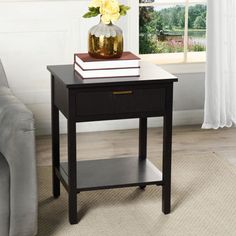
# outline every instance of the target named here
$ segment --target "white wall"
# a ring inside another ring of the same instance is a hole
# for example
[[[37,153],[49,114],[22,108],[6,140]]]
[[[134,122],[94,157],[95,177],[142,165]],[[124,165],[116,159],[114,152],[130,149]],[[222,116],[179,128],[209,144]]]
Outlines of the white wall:
[[[65,1],[48,0],[40,1],[35,0],[29,1],[12,1],[0,1],[0,56],[4,64],[8,78],[9,84],[14,93],[32,110],[35,115],[37,134],[50,133],[50,77],[49,73],[46,69],[46,65],[55,64],[68,64],[73,62],[73,54],[78,51],[82,52],[87,50],[87,32],[89,28],[98,22],[99,18],[89,19],[83,19],[82,16],[86,11],[89,0]],[[204,78],[204,74],[179,74],[180,80],[175,90],[174,104],[177,111],[175,114],[175,124],[185,124],[200,123],[202,118]],[[121,19],[119,23],[124,32],[125,38],[125,48],[133,51],[137,51],[137,44],[134,40],[138,33],[138,24],[133,22],[137,17],[137,9],[132,8],[129,16]],[[114,129],[131,128],[137,127],[137,121],[130,120],[126,121],[113,121],[86,123],[79,125],[79,131],[88,131]],[[61,131],[66,133],[66,124],[65,119],[61,116]],[[161,119],[151,119],[150,124],[152,126],[161,125]]]

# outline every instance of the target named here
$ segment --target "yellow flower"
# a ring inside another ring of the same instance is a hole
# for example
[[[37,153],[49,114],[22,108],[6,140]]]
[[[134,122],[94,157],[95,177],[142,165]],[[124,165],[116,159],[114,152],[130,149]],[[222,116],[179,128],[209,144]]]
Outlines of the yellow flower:
[[[93,7],[98,8],[96,7],[101,7],[103,3],[103,0],[93,0],[89,3],[89,7]]]
[[[103,2],[100,8],[100,12],[102,16],[101,20],[102,18],[103,23],[108,24],[112,21],[117,21],[119,19],[120,15],[119,10],[120,12],[120,9],[119,4],[117,0],[103,0]]]
[[[118,0],[91,0],[91,1],[89,4],[89,11],[85,14],[82,16],[85,18],[89,18],[97,16],[100,12],[102,22],[106,24],[108,24],[114,21],[117,21],[121,16],[125,16],[127,12],[130,8],[127,6],[123,5],[119,5],[119,4]]]
[[[120,9],[119,8],[119,4],[117,0],[104,0],[102,5],[101,6],[101,11],[107,13],[107,14],[111,14],[118,13]]]
[[[111,17],[111,21],[115,21],[119,20],[120,16],[120,13],[115,13],[117,14],[113,14],[109,17]]]
[[[109,24],[111,21],[110,16],[106,14],[103,14],[101,17],[102,22],[105,24]]]

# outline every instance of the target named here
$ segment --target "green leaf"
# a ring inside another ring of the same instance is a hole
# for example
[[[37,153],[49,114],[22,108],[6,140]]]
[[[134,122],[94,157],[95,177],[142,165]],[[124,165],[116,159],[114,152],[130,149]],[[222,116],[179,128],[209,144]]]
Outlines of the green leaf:
[[[122,5],[118,6],[120,7],[120,14],[121,16],[125,16],[127,13],[127,11],[131,8],[128,6]]]
[[[128,13],[126,11],[122,10],[121,12],[120,10],[120,15],[123,16],[124,16]]]
[[[99,7],[95,8],[96,7],[89,7],[89,11],[95,13],[99,13],[97,14],[101,13],[99,11]]]
[[[82,16],[85,18],[88,18],[95,17],[100,14],[99,10],[99,6],[98,8],[90,7],[88,12]]]
[[[127,11],[131,8],[129,6],[121,5],[120,6],[120,11]]]
[[[82,16],[85,18],[89,18],[97,16],[99,13],[92,12],[88,12]]]

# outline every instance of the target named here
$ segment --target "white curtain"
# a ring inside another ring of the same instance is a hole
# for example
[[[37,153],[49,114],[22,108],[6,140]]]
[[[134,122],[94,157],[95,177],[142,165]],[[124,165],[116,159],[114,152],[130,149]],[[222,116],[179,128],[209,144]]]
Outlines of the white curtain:
[[[208,0],[207,47],[207,62],[205,90],[205,108],[203,128],[212,128],[216,129],[222,127],[230,127],[236,124],[236,0]]]

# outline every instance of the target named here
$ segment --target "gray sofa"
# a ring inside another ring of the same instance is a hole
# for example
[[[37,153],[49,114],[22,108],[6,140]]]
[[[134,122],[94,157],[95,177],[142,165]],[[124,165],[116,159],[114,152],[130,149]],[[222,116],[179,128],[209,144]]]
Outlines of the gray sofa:
[[[14,96],[9,88],[5,73],[0,60],[0,236],[32,236],[37,234],[37,195],[36,172],[35,144],[34,125],[34,121],[32,113]]]

